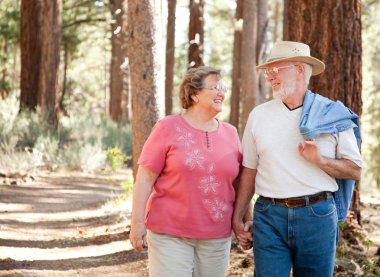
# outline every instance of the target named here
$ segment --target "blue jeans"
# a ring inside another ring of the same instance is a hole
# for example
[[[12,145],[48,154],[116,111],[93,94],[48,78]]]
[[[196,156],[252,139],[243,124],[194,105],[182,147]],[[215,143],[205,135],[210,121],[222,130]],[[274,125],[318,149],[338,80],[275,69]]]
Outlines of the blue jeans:
[[[292,266],[293,268],[293,277],[312,277],[310,276],[327,277],[333,276],[338,226],[337,212],[333,197],[330,193],[327,199],[304,207],[289,208],[285,205],[277,204],[258,198],[254,207],[254,223],[253,227],[254,245],[254,253],[255,271],[254,276],[259,277],[279,277],[284,276],[289,277]]]

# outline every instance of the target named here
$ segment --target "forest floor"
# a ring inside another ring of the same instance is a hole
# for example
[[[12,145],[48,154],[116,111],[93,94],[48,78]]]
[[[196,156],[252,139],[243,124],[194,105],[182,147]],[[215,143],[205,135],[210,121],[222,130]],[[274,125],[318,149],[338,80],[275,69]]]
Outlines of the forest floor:
[[[123,192],[119,185],[112,185],[112,178],[123,182],[127,176],[124,172],[110,176],[85,174],[76,172],[62,172],[54,173],[42,171],[32,175],[12,178],[0,177],[0,276],[127,276],[148,276],[147,253],[135,254],[129,242],[129,226],[130,206],[127,204],[114,206],[114,200]],[[367,244],[361,243],[352,251],[346,250],[337,261],[335,276],[362,276],[378,265],[380,238],[380,197],[378,193],[371,193],[363,196],[363,227],[357,232]],[[233,242],[227,276],[252,276],[253,272],[252,251],[241,251],[234,240]]]

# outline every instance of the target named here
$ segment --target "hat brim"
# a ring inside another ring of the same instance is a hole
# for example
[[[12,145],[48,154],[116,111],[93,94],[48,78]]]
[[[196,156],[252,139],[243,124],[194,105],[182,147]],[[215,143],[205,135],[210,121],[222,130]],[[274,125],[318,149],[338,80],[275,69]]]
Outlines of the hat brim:
[[[267,62],[260,65],[256,66],[256,69],[264,69],[274,63],[288,61],[301,62],[312,65],[312,76],[317,75],[322,73],[325,69],[325,64],[321,61],[320,60],[313,57],[307,56],[297,56],[295,57],[281,58],[267,61]]]

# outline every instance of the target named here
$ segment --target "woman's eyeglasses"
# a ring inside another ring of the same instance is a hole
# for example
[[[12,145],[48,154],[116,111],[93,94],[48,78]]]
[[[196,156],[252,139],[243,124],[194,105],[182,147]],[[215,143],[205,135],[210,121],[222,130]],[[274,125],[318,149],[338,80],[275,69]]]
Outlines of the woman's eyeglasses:
[[[217,85],[210,87],[204,87],[204,89],[208,89],[211,90],[218,92],[222,92],[222,93],[226,94],[228,90],[228,88],[222,84],[217,84]]]

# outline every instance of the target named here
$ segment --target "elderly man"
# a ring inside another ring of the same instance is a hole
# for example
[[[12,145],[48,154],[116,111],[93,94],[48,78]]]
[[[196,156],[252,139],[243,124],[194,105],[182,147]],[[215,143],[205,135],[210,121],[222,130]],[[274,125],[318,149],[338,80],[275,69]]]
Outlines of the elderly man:
[[[256,67],[263,70],[267,81],[272,87],[274,99],[254,108],[249,117],[242,140],[243,152],[243,169],[240,184],[238,189],[233,218],[233,228],[243,248],[248,249],[252,246],[252,238],[248,230],[251,222],[243,222],[243,218],[250,214],[249,207],[254,192],[260,196],[255,202],[252,227],[255,268],[255,276],[288,276],[293,268],[293,276],[332,276],[333,272],[338,229],[338,220],[345,220],[353,189],[354,181],[360,179],[362,161],[359,150],[360,138],[358,117],[340,102],[335,102],[307,90],[310,76],[322,73],[325,67],[323,62],[311,56],[309,46],[302,43],[287,41],[281,41],[274,45],[267,62]]]

